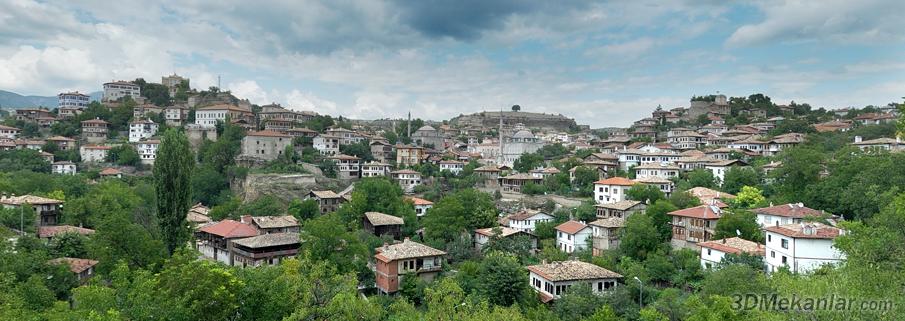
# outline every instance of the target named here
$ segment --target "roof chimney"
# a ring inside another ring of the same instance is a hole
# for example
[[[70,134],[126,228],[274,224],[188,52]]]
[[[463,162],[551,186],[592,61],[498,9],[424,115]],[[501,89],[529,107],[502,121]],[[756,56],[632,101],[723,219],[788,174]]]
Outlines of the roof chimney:
[[[240,222],[244,224],[250,224],[252,221],[252,216],[250,215],[244,215],[240,217]]]

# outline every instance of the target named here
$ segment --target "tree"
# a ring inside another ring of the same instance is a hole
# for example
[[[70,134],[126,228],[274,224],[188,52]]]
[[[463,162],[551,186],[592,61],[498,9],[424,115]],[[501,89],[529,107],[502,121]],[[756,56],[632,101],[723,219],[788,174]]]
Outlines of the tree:
[[[24,170],[42,173],[50,173],[50,163],[42,157],[40,155],[38,151],[29,149],[16,149],[14,150],[8,150],[0,151],[0,172],[10,172]]]
[[[606,298],[603,296],[595,294],[592,289],[587,283],[580,282],[574,284],[565,291],[556,302],[553,309],[560,318],[564,320],[574,318],[578,319],[588,317],[594,314],[600,307],[605,306]]]
[[[518,104],[511,106],[511,110],[514,112],[517,112],[521,110],[521,109],[520,105],[516,105]]]
[[[760,226],[756,221],[756,215],[752,212],[745,210],[735,209],[724,212],[719,219],[715,228],[714,239],[728,238],[737,236],[747,240],[759,243],[763,241],[763,235],[761,231]]]
[[[346,144],[340,146],[340,152],[343,154],[354,156],[361,158],[362,163],[373,161],[374,159],[370,149],[370,146],[367,140],[361,140],[360,142],[352,144]]]
[[[497,212],[491,197],[487,194],[474,189],[465,189],[446,196],[438,201],[431,210],[430,215],[423,217],[423,223],[425,230],[425,237],[428,242],[437,245],[453,240],[461,231],[473,232],[474,229],[488,227],[496,225]]]
[[[624,252],[626,256],[637,259],[644,259],[647,255],[655,250],[661,243],[662,236],[654,224],[652,219],[646,213],[636,213],[628,217],[625,222],[624,230],[620,244],[620,249]]]
[[[688,177],[687,181],[689,188],[694,187],[716,188],[718,183],[716,178],[710,170],[704,169],[697,169],[687,173]]]
[[[584,166],[579,166],[575,168],[574,175],[574,180],[572,181],[572,185],[573,189],[577,190],[579,196],[589,196],[593,195],[594,182],[599,179],[599,175],[596,169],[590,167]]]
[[[513,168],[517,171],[522,173],[526,173],[544,164],[544,157],[537,153],[524,153],[519,158],[514,161]]]
[[[524,270],[516,257],[510,254],[506,254],[499,252],[493,252],[486,255],[480,264],[478,275],[479,292],[492,304],[504,306],[509,306],[514,303],[523,301],[525,292],[529,289],[527,279],[523,276]]]
[[[743,209],[748,209],[760,207],[764,206],[766,203],[766,198],[762,194],[761,190],[755,187],[749,186],[743,186],[740,191],[732,202],[733,207]]]
[[[654,203],[658,200],[665,199],[666,197],[664,193],[660,190],[658,186],[654,185],[642,184],[636,184],[625,192],[627,197],[632,200],[638,201],[646,204],[650,204]]]
[[[167,249],[162,241],[154,238],[148,231],[136,224],[131,223],[122,215],[115,215],[102,221],[88,242],[88,252],[90,257],[95,258],[100,262],[97,269],[101,274],[111,271],[116,263],[121,261],[134,268],[142,268],[161,263],[166,256]]]
[[[357,272],[362,269],[366,269],[366,265],[369,251],[355,234],[348,231],[336,213],[329,213],[307,221],[300,237],[303,241],[300,247],[300,253],[307,253],[312,259],[326,261],[337,267],[339,273]]]
[[[666,200],[658,200],[646,208],[645,213],[650,219],[654,227],[657,229],[660,241],[665,241],[669,240],[672,234],[671,223],[672,219],[669,213],[680,209]]]
[[[51,255],[55,257],[69,257],[78,258],[85,257],[87,254],[85,243],[87,243],[87,237],[77,233],[62,233],[64,234],[59,234],[53,237],[48,244]]]
[[[538,195],[543,194],[547,191],[544,185],[531,182],[528,182],[522,186],[521,192],[527,195]]]
[[[301,200],[297,199],[293,199],[290,203],[287,210],[289,214],[293,216],[300,221],[305,221],[320,215],[320,209],[318,204],[316,200],[312,199]]]
[[[185,134],[174,129],[170,129],[164,135],[157,153],[153,173],[157,195],[157,214],[163,238],[169,252],[171,253],[177,248],[182,246],[188,241],[189,231],[185,219],[190,206],[192,192],[191,179],[195,164],[194,155],[190,149],[188,140]]]
[[[192,177],[192,199],[197,202],[211,206],[217,205],[225,201],[225,194],[229,194],[229,183],[226,176],[218,172],[211,164],[202,164],[197,167]]]
[[[754,168],[749,167],[731,166],[726,172],[724,176],[724,180],[722,183],[722,190],[726,192],[726,193],[735,194],[739,193],[744,186],[757,186],[760,182],[760,178],[757,172]]]
[[[122,145],[115,146],[110,149],[107,154],[106,161],[119,165],[124,166],[136,166],[140,165],[140,157],[134,147],[128,144],[120,144]]]

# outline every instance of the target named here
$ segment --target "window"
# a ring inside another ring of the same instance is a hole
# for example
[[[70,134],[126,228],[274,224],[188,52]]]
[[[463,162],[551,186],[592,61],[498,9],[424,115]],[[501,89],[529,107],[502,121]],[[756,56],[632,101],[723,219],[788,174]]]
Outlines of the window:
[[[771,242],[772,241],[772,237],[771,236],[773,235],[768,234],[767,237],[767,242]],[[767,220],[767,224],[769,224],[769,217]]]
[[[711,249],[707,249],[707,255],[711,255],[712,253],[711,254]]]
[[[782,264],[786,265],[787,263],[787,258],[786,256],[782,256],[782,259],[781,257]]]
[[[771,258],[775,258],[775,251],[771,251],[770,256],[771,254]]]
[[[788,239],[782,239],[781,242],[781,247],[785,249],[787,249],[789,248],[789,244]]]

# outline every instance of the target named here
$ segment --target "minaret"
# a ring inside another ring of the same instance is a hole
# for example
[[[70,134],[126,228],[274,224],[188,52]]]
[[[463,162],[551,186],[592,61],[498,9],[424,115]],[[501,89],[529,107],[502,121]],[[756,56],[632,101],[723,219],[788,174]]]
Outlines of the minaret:
[[[502,165],[504,160],[503,149],[504,144],[503,129],[503,110],[501,106],[500,112],[500,116],[498,132],[499,146],[499,158],[498,165],[500,166]]]
[[[407,137],[411,138],[411,114],[409,110],[408,114],[407,129]]]

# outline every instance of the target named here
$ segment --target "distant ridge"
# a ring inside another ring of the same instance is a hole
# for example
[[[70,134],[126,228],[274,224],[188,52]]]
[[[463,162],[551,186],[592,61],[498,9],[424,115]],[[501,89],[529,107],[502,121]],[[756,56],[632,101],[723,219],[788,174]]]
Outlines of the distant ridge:
[[[58,99],[56,96],[25,96],[9,91],[0,90],[0,107],[6,109],[10,108],[17,109],[42,106],[51,109],[57,107]],[[95,92],[89,94],[92,100],[100,100],[102,96],[102,92]]]

